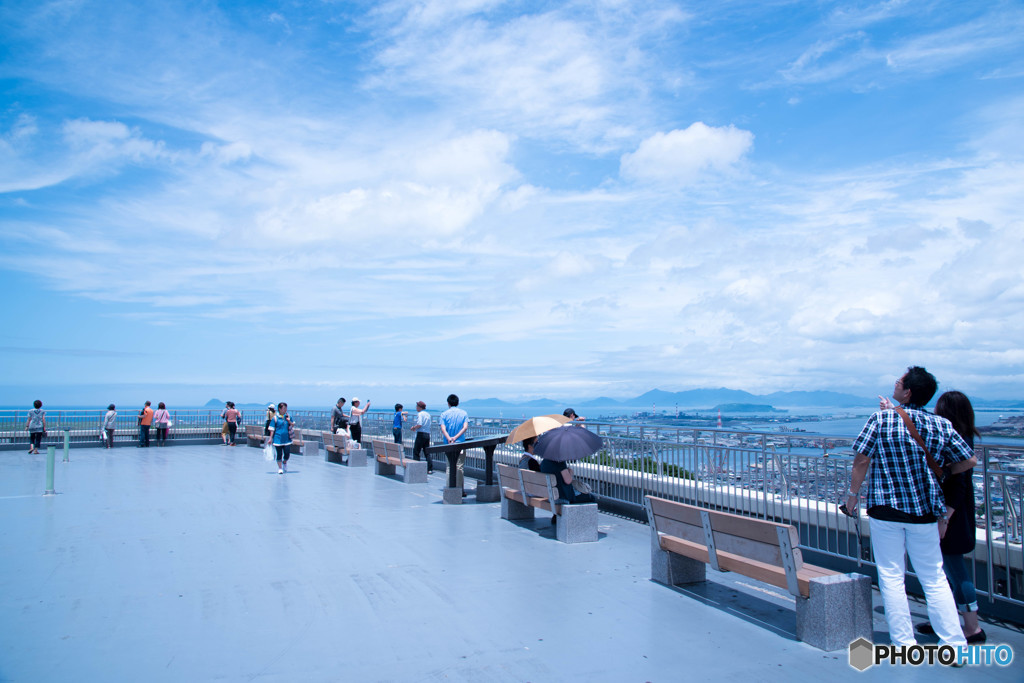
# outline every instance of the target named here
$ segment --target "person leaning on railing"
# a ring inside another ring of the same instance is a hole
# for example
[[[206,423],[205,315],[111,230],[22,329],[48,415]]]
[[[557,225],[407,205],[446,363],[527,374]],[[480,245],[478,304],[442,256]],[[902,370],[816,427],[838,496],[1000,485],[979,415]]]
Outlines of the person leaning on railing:
[[[111,403],[103,419],[102,425],[105,436],[104,448],[108,449],[112,449],[114,445],[114,438],[116,427],[116,418],[117,416],[115,404]]]

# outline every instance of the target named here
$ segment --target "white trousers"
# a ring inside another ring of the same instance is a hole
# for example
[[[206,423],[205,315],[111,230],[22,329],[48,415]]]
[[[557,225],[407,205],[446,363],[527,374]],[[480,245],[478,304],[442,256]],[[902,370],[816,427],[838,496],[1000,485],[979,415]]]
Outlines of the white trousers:
[[[901,646],[916,644],[905,586],[905,553],[910,560],[924,591],[930,622],[942,645],[963,646],[967,644],[961,628],[953,595],[943,571],[937,524],[910,524],[877,520],[872,518],[870,522],[871,544],[878,570],[879,584],[892,643]]]

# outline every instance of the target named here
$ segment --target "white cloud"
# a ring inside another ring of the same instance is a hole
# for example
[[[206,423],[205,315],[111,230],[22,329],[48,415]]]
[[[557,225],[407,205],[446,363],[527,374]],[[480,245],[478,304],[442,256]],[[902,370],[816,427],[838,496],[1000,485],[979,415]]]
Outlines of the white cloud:
[[[732,126],[722,127],[711,127],[701,122],[695,122],[685,129],[655,134],[642,141],[635,152],[624,154],[621,161],[621,174],[625,179],[681,185],[693,183],[708,171],[720,173],[733,169],[753,146],[753,133]]]
[[[1020,96],[1012,92],[935,110],[862,93],[867,111],[886,112],[867,136],[849,140],[831,90],[814,83],[852,83],[882,64],[874,24],[907,10],[890,4],[874,16],[827,18],[796,31],[798,38],[763,37],[771,52],[750,79],[789,63],[791,82],[752,92],[736,81],[736,64],[762,57],[742,26],[724,25],[718,12],[771,12],[758,6],[713,7],[692,21],[670,6],[626,2],[550,5],[533,14],[500,2],[402,2],[349,22],[329,3],[258,10],[255,29],[227,7],[209,13],[168,3],[152,18],[128,11],[102,50],[91,40],[106,24],[85,9],[73,21],[42,24],[32,43],[11,51],[25,90],[60,94],[47,106],[11,105],[1,138],[0,268],[33,281],[41,311],[72,296],[87,297],[128,344],[141,326],[162,325],[161,338],[195,377],[226,378],[208,341],[229,330],[243,369],[261,364],[260,349],[280,342],[291,350],[285,381],[438,384],[496,388],[517,395],[559,387],[621,395],[660,384],[777,389],[850,383],[869,387],[883,367],[921,361],[974,384],[1024,375],[1021,355],[1008,347],[1024,333],[1020,187],[1024,186]],[[926,74],[930,42],[882,41],[901,64]],[[719,40],[744,52],[724,67],[707,48]],[[888,113],[931,125],[926,145]],[[313,358],[359,359],[342,370],[311,364]],[[29,324],[11,332],[28,349],[37,335]],[[683,124],[703,116],[735,125]],[[178,58],[193,32],[197,51]],[[889,129],[901,148],[899,158],[889,150]],[[138,36],[152,34],[154,46],[137,46]],[[89,337],[86,324],[66,333]],[[179,28],[154,32],[154,21]]]

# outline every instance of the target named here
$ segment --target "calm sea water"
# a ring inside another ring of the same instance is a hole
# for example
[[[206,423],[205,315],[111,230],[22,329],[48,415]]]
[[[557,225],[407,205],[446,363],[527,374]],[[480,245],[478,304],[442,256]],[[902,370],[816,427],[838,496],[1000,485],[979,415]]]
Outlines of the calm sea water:
[[[779,432],[782,426],[789,430],[800,430],[813,434],[854,437],[859,433],[871,411],[866,409],[862,413],[846,408],[825,407],[817,409],[800,407],[782,413],[756,413],[740,415],[722,413],[723,417],[740,418],[738,422],[730,422],[725,428],[747,431]],[[513,420],[523,420],[537,415],[561,414],[563,407],[484,407],[470,406],[465,408],[471,417],[502,418]],[[578,413],[594,420],[627,418],[636,423],[654,423],[645,413],[650,411],[651,407],[612,406],[586,408],[573,406]],[[976,411],[977,426],[989,426],[1005,417],[1024,415],[1023,410],[998,410],[980,409]],[[713,426],[718,416],[716,411],[695,411],[691,409],[679,411],[688,416],[697,415],[707,420],[708,426]],[[106,406],[44,406],[45,411],[54,412],[62,410],[103,410]],[[992,443],[1022,445],[1024,440],[1005,437],[988,437],[987,442]],[[219,409],[202,406],[169,406],[170,410],[218,411]],[[299,411],[328,411],[330,406],[295,406],[290,409]],[[17,410],[22,413],[31,406],[0,406],[0,411]],[[141,406],[118,406],[121,414],[138,410]],[[248,416],[260,412],[260,408],[243,407],[242,411]],[[436,418],[443,410],[428,407],[428,411]],[[372,410],[372,413],[391,415],[391,410]],[[780,417],[793,418],[789,421],[779,422]],[[660,416],[674,414],[657,410]],[[408,410],[409,415],[414,414],[415,410]]]

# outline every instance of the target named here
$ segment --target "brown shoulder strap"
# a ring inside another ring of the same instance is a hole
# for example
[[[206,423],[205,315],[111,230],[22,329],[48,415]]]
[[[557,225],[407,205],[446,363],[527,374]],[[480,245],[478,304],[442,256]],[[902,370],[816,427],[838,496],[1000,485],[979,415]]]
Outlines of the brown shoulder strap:
[[[944,473],[929,451],[924,441],[907,412],[901,406],[894,406],[894,410],[899,414],[908,430],[915,441],[924,451],[926,458],[927,465],[940,483],[944,477]]]

